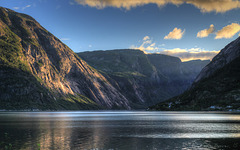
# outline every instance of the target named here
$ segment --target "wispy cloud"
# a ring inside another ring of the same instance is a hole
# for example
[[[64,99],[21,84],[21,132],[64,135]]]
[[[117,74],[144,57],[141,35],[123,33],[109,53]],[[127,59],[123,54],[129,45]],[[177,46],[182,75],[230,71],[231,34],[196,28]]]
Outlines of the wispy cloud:
[[[95,7],[99,9],[102,9],[107,7],[111,7],[122,8],[128,10],[130,10],[132,8],[149,4],[155,4],[159,7],[162,7],[168,4],[171,4],[179,6],[180,5],[185,4],[189,4],[193,5],[197,8],[201,10],[201,12],[212,12],[223,13],[233,9],[237,9],[240,8],[240,2],[237,0],[75,0],[78,4],[85,5],[87,5],[91,7]]]
[[[13,7],[13,9],[17,10],[22,9],[20,10],[24,10],[31,7],[31,5],[27,5],[23,7]]]
[[[210,60],[220,52],[218,51],[209,51],[202,49],[198,48],[184,49],[178,48],[176,48],[172,49],[166,49],[159,53],[168,55],[178,57],[183,61],[196,60],[198,59],[203,60]]]
[[[150,37],[149,36],[145,36],[143,39],[143,41],[150,40]]]
[[[26,10],[24,9],[31,7],[31,5],[27,5],[24,7],[22,7],[22,10]]]
[[[17,10],[21,8],[19,7],[13,7],[13,9]]]
[[[197,33],[197,37],[200,38],[208,37],[210,33],[211,35],[213,33],[215,29],[213,24],[212,23],[208,29],[206,29],[202,30]]]
[[[60,38],[61,41],[69,41],[71,39],[69,38]]]
[[[167,35],[163,38],[166,39],[174,39],[178,40],[182,38],[184,33],[185,33],[185,30],[182,31],[181,29],[175,28],[174,27],[173,31],[172,31]]]
[[[216,33],[216,35],[215,39],[230,38],[231,38],[240,31],[240,25],[236,23],[232,23],[231,25],[228,25],[224,27]]]
[[[156,50],[159,48],[155,47],[156,43],[153,43],[149,36],[145,36],[142,40],[142,43],[139,47],[134,45],[130,46],[131,49],[138,49],[144,51],[151,51]]]

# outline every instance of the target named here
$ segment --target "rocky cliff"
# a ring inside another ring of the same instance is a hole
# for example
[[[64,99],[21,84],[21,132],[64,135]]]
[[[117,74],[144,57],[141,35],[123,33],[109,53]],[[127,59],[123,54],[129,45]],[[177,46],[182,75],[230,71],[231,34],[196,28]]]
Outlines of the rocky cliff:
[[[121,50],[117,50],[97,51],[77,53],[83,59],[89,64],[95,68],[105,76],[115,88],[119,90],[129,101],[130,106],[133,108],[145,108],[156,103],[167,99],[177,95],[185,91],[192,83],[202,68],[210,62],[208,61],[203,61],[199,60],[186,62],[181,62],[180,58],[165,55],[157,54],[146,54],[142,51],[138,50],[125,49]]]
[[[235,59],[240,56],[240,37],[229,44],[223,49],[221,51],[217,56],[213,58],[212,62],[210,63],[205,67],[203,69],[197,77],[195,81],[193,82],[198,82],[203,79],[207,78],[212,75],[218,70],[222,68],[231,62]]]
[[[95,109],[99,108],[116,109],[130,109],[127,99],[114,87],[109,82],[109,81],[96,70],[90,66],[58,39],[45,29],[35,20],[30,16],[12,11],[12,10],[0,7],[0,109]]]
[[[150,109],[157,110],[231,110],[240,110],[240,37],[239,37],[224,48],[221,51],[206,67],[204,67],[194,82],[194,83],[190,89],[182,94],[169,100],[165,102],[160,103],[154,106],[150,107]]]

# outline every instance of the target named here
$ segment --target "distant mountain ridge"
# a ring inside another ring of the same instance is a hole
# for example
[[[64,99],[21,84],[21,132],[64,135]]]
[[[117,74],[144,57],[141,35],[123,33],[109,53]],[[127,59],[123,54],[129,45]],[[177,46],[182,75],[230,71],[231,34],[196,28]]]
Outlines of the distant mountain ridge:
[[[112,85],[122,93],[129,101],[130,106],[133,108],[145,108],[156,103],[177,95],[185,91],[192,83],[202,68],[207,65],[211,61],[204,61],[198,60],[186,62],[181,62],[180,58],[159,54],[145,54],[143,51],[130,49],[121,49],[119,50],[95,51],[78,53],[79,57],[83,59],[90,65],[97,69],[100,72],[110,81]]]
[[[229,111],[236,110],[240,110],[240,37],[239,37],[224,48],[221,51],[218,55],[214,57],[212,61],[205,67],[202,70],[194,82],[194,83],[190,89],[182,94],[166,101],[150,107],[150,109],[155,110],[231,110]]]

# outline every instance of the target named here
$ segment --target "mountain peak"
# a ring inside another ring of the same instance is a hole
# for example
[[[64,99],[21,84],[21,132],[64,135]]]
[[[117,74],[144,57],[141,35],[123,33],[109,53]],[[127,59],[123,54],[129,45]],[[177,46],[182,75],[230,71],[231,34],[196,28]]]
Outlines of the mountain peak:
[[[203,69],[198,76],[195,81],[195,82],[199,82],[201,80],[206,78],[210,76],[217,70],[222,68],[229,63],[235,59],[240,56],[240,37],[238,37],[238,38],[226,46],[220,51],[218,55],[215,56],[209,64],[205,67]]]

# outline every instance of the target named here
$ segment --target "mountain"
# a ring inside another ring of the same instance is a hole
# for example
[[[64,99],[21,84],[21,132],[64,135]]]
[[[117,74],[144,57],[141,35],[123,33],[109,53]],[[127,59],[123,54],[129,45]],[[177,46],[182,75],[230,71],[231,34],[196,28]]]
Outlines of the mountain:
[[[240,37],[234,41],[229,44],[221,50],[219,54],[213,58],[211,62],[205,67],[204,67],[200,73],[197,77],[192,86],[189,90],[178,96],[168,100],[165,102],[160,103],[154,106],[150,107],[150,109],[155,110],[230,110],[228,111],[235,110],[240,110]]]
[[[188,88],[189,88],[192,83],[203,67],[207,65],[211,61],[204,61],[198,60],[186,62],[181,62],[180,58],[159,54],[146,54],[142,51],[138,50],[126,49],[119,50],[96,51],[86,52],[82,52],[77,54],[83,59],[90,65],[97,69],[118,91],[128,99],[131,108],[138,109],[142,109],[182,93]]]
[[[180,58],[159,54],[146,54],[142,51],[129,49],[123,50],[97,51],[91,52],[75,53],[57,38],[41,26],[36,20],[29,16],[4,8],[0,7],[0,109],[15,110],[70,110],[93,109],[142,109],[177,95],[185,91],[192,83],[200,71],[209,61],[200,61],[200,60],[185,62],[181,62]]]
[[[77,110],[82,109],[130,109],[127,99],[113,86],[109,82],[104,76],[95,69],[90,66],[57,38],[45,29],[35,20],[30,16],[12,11],[12,10],[0,7],[0,109],[11,109],[32,110],[36,109],[43,110],[56,110],[73,109]]]

